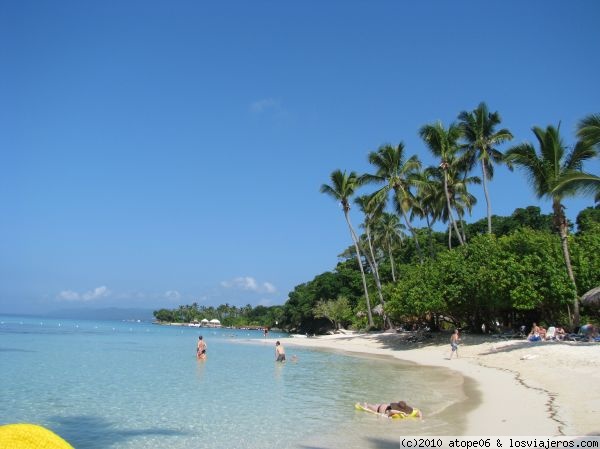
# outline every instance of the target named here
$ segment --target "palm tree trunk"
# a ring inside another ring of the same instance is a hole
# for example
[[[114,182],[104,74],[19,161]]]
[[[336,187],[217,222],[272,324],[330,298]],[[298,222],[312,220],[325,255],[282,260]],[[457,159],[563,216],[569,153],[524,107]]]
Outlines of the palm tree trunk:
[[[367,256],[367,260],[369,263],[375,279],[377,291],[382,308],[385,308],[385,303],[382,292],[382,287],[381,285],[377,262],[375,258],[372,242],[370,235],[370,229],[368,225],[366,226],[367,240],[371,257],[370,260]],[[387,322],[389,328],[391,328],[391,323],[384,312],[384,329]]]
[[[573,285],[574,292],[573,311],[573,326],[578,327],[580,322],[579,303],[579,299],[577,293],[577,287],[572,267],[568,242],[568,229],[566,217],[565,217],[562,204],[557,200],[553,200],[553,208],[555,220],[555,224],[559,231],[564,260],[568,275]]]
[[[406,223],[412,234],[415,241],[415,244],[419,258],[421,264],[423,264],[423,259],[422,252],[420,247],[418,238],[416,232],[409,219],[405,211],[401,208],[400,208],[404,219]]]
[[[396,281],[395,271],[394,264],[393,253],[392,249],[392,245],[389,238],[388,239],[387,245],[388,247],[388,251],[391,267],[391,271],[392,277],[394,284]]]
[[[466,245],[467,241],[467,240],[465,228],[464,222],[465,223],[463,215],[459,213],[458,216],[460,227],[460,229],[462,236],[463,241]]]
[[[447,176],[445,171],[444,173],[444,189],[447,203],[449,218],[452,225],[458,238],[460,244],[464,246],[464,242],[456,224],[453,214],[451,206],[450,198],[447,185]]]
[[[370,300],[367,286],[366,282],[366,278],[360,255],[361,255],[358,243],[358,239],[354,230],[351,224],[348,212],[344,210],[345,217],[350,230],[351,236],[353,240],[356,252],[357,261],[360,269],[365,296],[367,307],[367,311],[369,327],[374,327],[373,317],[372,316]]]
[[[435,255],[434,253],[433,238],[433,232],[431,223],[429,218],[429,214],[427,212],[426,215],[426,220],[428,231],[429,249],[430,253],[430,257],[433,259]]]
[[[481,162],[483,181],[483,186],[487,207],[488,234],[492,234],[491,208],[491,204],[490,202],[487,184],[487,170],[485,166],[484,160],[482,158]]]
[[[382,293],[382,289],[379,275],[378,266],[377,261],[376,263],[374,252],[370,235],[370,230],[368,226],[366,228],[367,238],[371,259],[367,258],[368,261],[373,272],[377,288],[378,294],[381,303],[383,307],[385,304]]]
[[[366,226],[367,242],[369,247],[369,251],[370,257],[367,255],[366,251],[362,251],[365,253],[366,259],[373,274],[375,280],[379,298],[382,305],[385,305],[382,294],[377,262],[376,262],[372,245],[370,234],[370,230],[368,226]]]

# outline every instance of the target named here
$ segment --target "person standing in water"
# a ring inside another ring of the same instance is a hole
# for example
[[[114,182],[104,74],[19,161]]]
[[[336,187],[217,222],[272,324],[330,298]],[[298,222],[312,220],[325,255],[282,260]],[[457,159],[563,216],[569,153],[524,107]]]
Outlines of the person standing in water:
[[[203,335],[198,337],[197,348],[197,357],[200,358],[206,358],[206,352],[207,346],[203,339]]]
[[[276,361],[279,362],[285,362],[286,358],[285,354],[285,350],[283,346],[278,340],[276,343],[275,355],[276,353]]]

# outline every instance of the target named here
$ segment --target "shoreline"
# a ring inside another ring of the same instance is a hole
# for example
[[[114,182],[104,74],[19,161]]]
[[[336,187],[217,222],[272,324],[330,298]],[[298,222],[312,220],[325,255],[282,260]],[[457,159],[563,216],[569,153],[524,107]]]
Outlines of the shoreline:
[[[401,334],[387,333],[375,333],[363,334],[349,333],[306,338],[286,338],[283,343],[290,347],[295,346],[344,351],[356,355],[382,355],[424,366],[443,367],[457,372],[472,381],[474,391],[465,390],[469,401],[475,401],[474,410],[466,414],[464,435],[600,435],[600,363],[600,345],[592,343],[554,342],[533,343],[521,340],[495,341],[488,337],[466,335],[459,349],[459,358],[448,359],[450,354],[449,335],[447,344],[440,341],[413,343],[405,341]]]

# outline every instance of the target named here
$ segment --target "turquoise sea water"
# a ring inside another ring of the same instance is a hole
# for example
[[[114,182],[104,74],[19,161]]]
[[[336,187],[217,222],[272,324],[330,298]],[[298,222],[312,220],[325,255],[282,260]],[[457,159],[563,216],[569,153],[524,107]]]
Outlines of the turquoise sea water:
[[[288,363],[274,363],[274,344],[277,337],[285,344],[286,337],[271,334],[265,342],[261,332],[223,329],[204,329],[124,322],[55,320],[41,318],[0,316],[0,424],[28,422],[44,425],[62,436],[77,449],[284,448],[396,447],[401,434],[427,434],[450,435],[461,433],[453,409],[465,406],[463,378],[448,370],[420,367],[380,358],[363,358],[336,353],[287,347]],[[402,399],[416,405],[425,413],[427,419],[397,422],[354,410],[353,404],[358,401],[376,402]],[[196,361],[195,347],[198,335],[203,335],[208,347],[208,361]],[[290,362],[291,355],[297,355],[298,362]]]

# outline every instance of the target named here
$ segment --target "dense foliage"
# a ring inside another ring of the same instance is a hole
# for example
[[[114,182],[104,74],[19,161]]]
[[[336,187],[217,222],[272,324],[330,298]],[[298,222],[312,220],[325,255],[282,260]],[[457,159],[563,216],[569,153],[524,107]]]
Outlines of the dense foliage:
[[[392,282],[385,264],[380,268],[385,281],[384,294],[386,301],[385,312],[396,326],[426,325],[432,328],[460,326],[479,331],[484,323],[487,330],[498,330],[528,325],[533,321],[569,326],[570,300],[574,293],[562,259],[560,240],[556,234],[547,229],[547,216],[539,215],[539,208],[532,208],[531,223],[540,229],[522,225],[513,218],[522,214],[520,209],[510,217],[498,217],[498,221],[514,224],[501,236],[483,234],[474,236],[468,244],[451,250],[438,248],[435,257],[429,257],[423,264],[411,262],[397,264],[398,281]],[[366,324],[364,317],[365,304],[361,297],[360,272],[353,266],[350,251],[345,251],[347,261],[340,263],[334,272],[324,273],[294,289],[284,307],[283,322],[286,327],[296,330],[315,332],[334,326],[315,317],[324,315],[314,311],[324,301],[334,301],[341,296],[347,299],[355,313],[340,320],[341,324],[364,328]],[[585,231],[571,237],[574,270],[578,281],[577,290],[580,294],[600,284],[600,222],[595,222]],[[397,260],[404,260],[403,252],[413,250],[401,247],[397,251]],[[584,318],[593,318],[596,311],[583,309]],[[444,238],[443,233],[434,233],[432,239]],[[383,319],[376,316],[376,324],[383,327]],[[353,283],[354,294],[347,289]],[[372,282],[370,287],[374,292],[375,288]]]
[[[438,241],[445,238],[443,233],[433,233],[431,237],[436,243],[435,257],[428,257],[423,264],[408,261],[415,252],[408,244],[395,248],[397,280],[392,282],[390,266],[384,263],[380,265],[386,301],[385,313],[396,326],[412,327],[426,325],[433,329],[459,326],[479,331],[484,324],[487,330],[514,329],[533,321],[567,326],[573,292],[562,258],[560,240],[556,234],[548,229],[550,216],[541,214],[538,207],[517,210],[509,217],[493,217],[492,223],[504,223],[504,235],[489,235],[484,232],[474,233],[468,244],[449,250]],[[162,309],[155,312],[156,320],[168,322],[189,322],[217,318],[226,326],[256,326],[279,327],[293,332],[316,333],[339,327],[367,328],[360,271],[353,253],[347,249],[335,270],[317,275],[313,280],[296,286],[283,306],[232,306],[206,307],[195,304],[171,310]],[[586,224],[583,230],[570,237],[578,294],[600,285],[600,216],[598,207],[583,210],[576,221],[585,220]],[[376,327],[384,327],[383,314],[374,314]],[[593,319],[597,311],[583,309],[584,317]],[[374,293],[375,287],[371,280],[369,287]]]
[[[341,205],[353,245],[343,250],[336,268],[294,288],[283,306],[251,308],[182,306],[176,310],[159,310],[154,315],[161,321],[187,321],[218,317],[224,325],[250,325],[277,326],[293,332],[320,332],[345,326],[365,329],[395,326],[466,327],[476,331],[515,328],[533,321],[573,328],[583,319],[598,320],[598,310],[580,308],[579,296],[600,284],[600,205],[582,210],[576,219],[577,233],[565,214],[563,200],[568,197],[591,194],[600,203],[600,176],[584,171],[584,163],[600,154],[600,115],[590,115],[579,122],[574,145],[564,143],[560,126],[532,127],[537,144],[525,142],[512,147],[503,155],[498,146],[513,139],[511,131],[500,127],[501,117],[481,103],[475,110],[460,112],[457,122],[446,126],[440,122],[425,125],[418,131],[425,146],[438,160],[434,166],[424,167],[417,156],[407,154],[404,144],[381,146],[367,155],[374,172],[364,174],[335,170],[320,190]],[[516,209],[510,217],[493,216],[488,184],[493,180],[495,164],[506,164],[510,169],[517,168],[525,175],[537,197],[551,201],[552,213],[545,216],[537,206]],[[465,221],[478,199],[468,191],[473,184],[483,184],[487,209],[487,218],[469,224]],[[353,201],[363,216],[363,236],[356,233],[349,214]],[[434,232],[434,223],[444,223],[447,232]],[[374,186],[372,192],[355,196],[364,186]],[[413,223],[416,218],[426,223],[426,227],[418,228]],[[475,168],[481,169],[481,177],[472,173]]]

